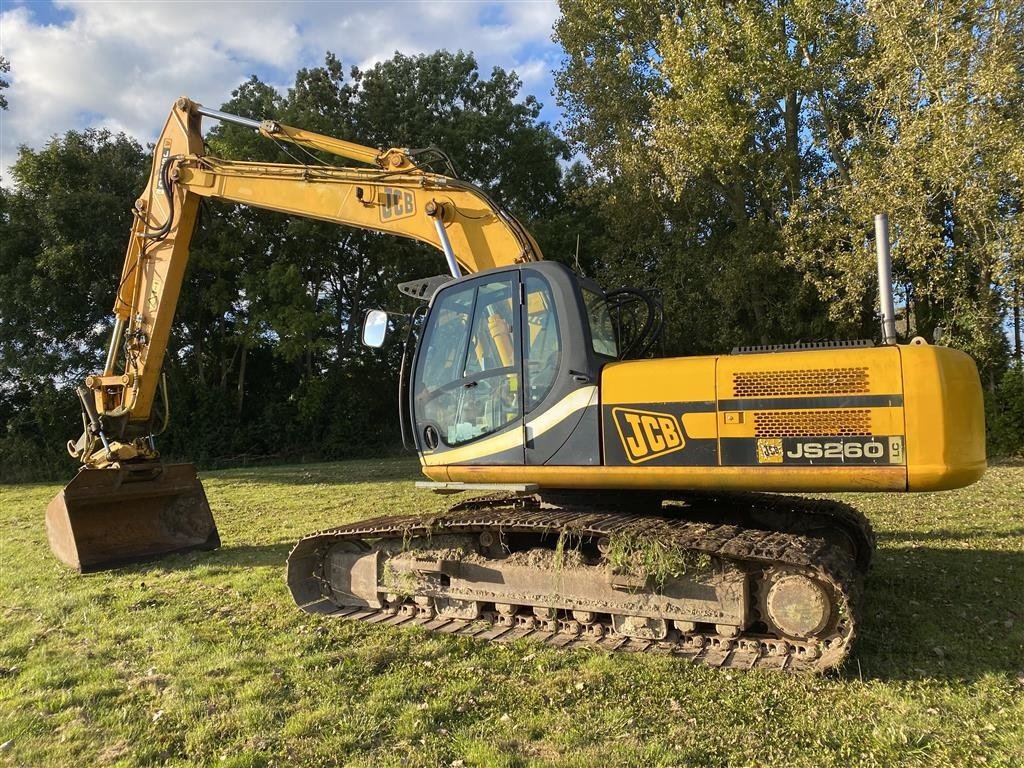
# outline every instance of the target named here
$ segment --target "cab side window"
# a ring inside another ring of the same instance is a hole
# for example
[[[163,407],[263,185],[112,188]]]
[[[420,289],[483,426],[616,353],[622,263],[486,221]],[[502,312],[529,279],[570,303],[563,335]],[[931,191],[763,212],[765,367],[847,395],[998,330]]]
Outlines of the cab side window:
[[[612,322],[607,302],[603,296],[584,287],[583,296],[591,331],[593,350],[600,355],[613,358],[618,357],[618,348],[615,329]]]
[[[559,331],[552,292],[546,280],[537,275],[525,274],[524,332],[523,347],[525,383],[525,409],[528,413],[545,398],[553,386],[560,364],[561,348]]]

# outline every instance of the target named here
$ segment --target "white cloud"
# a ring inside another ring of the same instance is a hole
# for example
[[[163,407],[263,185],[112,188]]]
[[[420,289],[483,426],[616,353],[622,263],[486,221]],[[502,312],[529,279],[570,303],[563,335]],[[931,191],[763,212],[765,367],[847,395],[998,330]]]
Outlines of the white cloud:
[[[543,81],[549,77],[551,66],[551,62],[546,59],[532,58],[520,64],[515,64],[508,68],[514,69],[522,81],[526,84]]]
[[[9,185],[8,169],[21,143],[38,149],[52,136],[73,128],[106,127],[127,132],[143,142],[153,141],[172,101],[182,94],[215,107],[230,97],[231,90],[255,72],[268,83],[289,82],[297,68],[321,64],[325,50],[333,51],[347,65],[368,66],[391,57],[396,50],[406,54],[426,53],[441,48],[474,52],[484,74],[494,65],[516,69],[528,91],[550,106],[551,71],[559,55],[549,37],[558,12],[555,0],[494,3],[429,0],[425,2],[323,2],[300,0],[285,3],[193,1],[153,2],[66,0],[57,3],[63,22],[40,24],[30,6],[9,6],[0,15],[0,53],[11,62],[10,87],[5,93],[11,109],[0,114],[0,180]]]

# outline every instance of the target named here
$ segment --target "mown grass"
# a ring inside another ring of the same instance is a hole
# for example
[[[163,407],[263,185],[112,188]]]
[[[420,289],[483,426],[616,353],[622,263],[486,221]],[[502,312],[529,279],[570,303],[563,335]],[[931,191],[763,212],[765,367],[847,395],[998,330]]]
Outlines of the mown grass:
[[[119,765],[592,766],[679,766],[1022,765],[1024,756],[1024,467],[995,467],[972,488],[945,494],[909,496],[844,496],[870,515],[879,531],[879,552],[866,591],[866,614],[855,654],[841,674],[830,678],[798,678],[763,672],[729,674],[663,658],[548,649],[525,641],[505,646],[313,617],[295,610],[283,581],[283,562],[298,536],[337,523],[392,511],[442,511],[447,500],[411,488],[418,468],[410,461],[363,461],[309,466],[222,471],[204,474],[224,548],[83,577],[65,571],[48,553],[41,514],[56,485],[0,486],[0,764],[35,766]]]

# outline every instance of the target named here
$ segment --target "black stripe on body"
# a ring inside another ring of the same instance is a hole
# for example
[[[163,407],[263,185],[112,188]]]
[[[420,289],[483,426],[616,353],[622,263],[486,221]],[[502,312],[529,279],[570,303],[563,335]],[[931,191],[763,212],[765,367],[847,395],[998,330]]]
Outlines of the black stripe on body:
[[[882,395],[849,395],[827,396],[723,399],[718,401],[718,411],[778,410],[795,409],[824,409],[882,407],[903,407],[903,394],[884,394]]]

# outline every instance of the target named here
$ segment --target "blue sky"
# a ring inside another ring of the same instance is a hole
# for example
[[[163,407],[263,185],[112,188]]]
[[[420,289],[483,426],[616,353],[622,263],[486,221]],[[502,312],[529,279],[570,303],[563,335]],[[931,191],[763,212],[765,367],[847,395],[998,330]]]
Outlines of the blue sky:
[[[283,2],[160,0],[146,2],[61,0],[0,0],[0,53],[12,63],[6,95],[10,108],[0,115],[0,182],[11,183],[7,172],[20,144],[40,148],[50,137],[74,128],[99,127],[125,132],[146,143],[155,139],[173,99],[183,95],[215,107],[230,98],[230,91],[253,74],[284,91],[291,83],[297,68],[321,64],[326,50],[334,52],[347,65],[369,66],[399,51],[407,55],[443,49],[473,51],[484,74],[496,66],[515,70],[524,82],[523,95],[534,94],[545,106],[541,118],[555,124],[560,117],[552,95],[552,72],[560,61],[560,48],[551,42],[552,26],[558,15],[556,0],[520,0],[516,2],[478,2],[474,0],[413,0],[385,2],[301,0]]]

